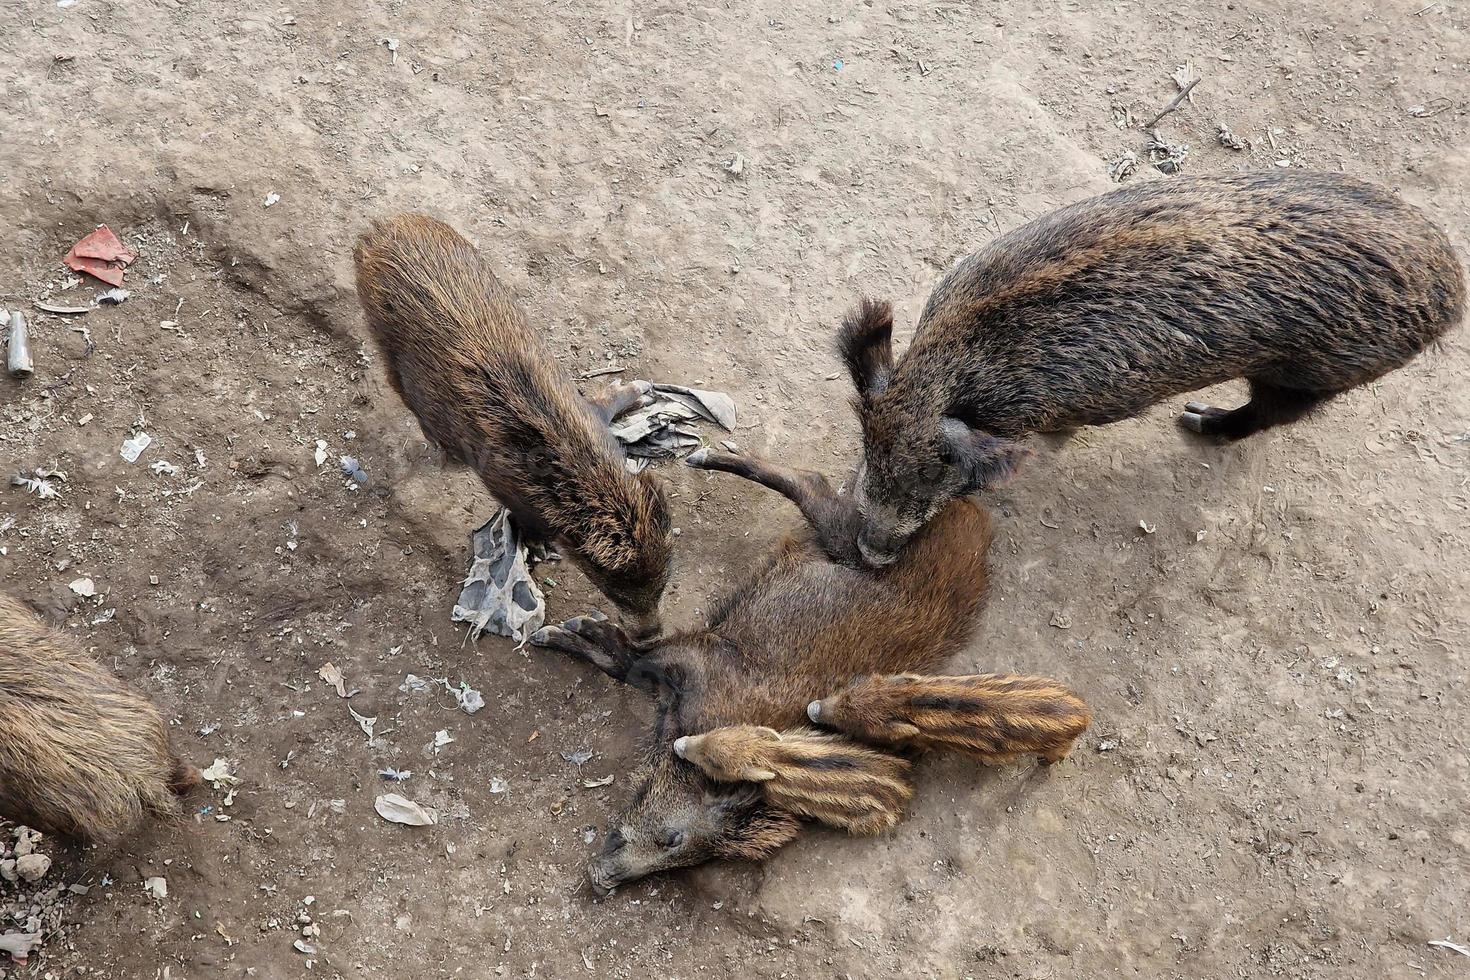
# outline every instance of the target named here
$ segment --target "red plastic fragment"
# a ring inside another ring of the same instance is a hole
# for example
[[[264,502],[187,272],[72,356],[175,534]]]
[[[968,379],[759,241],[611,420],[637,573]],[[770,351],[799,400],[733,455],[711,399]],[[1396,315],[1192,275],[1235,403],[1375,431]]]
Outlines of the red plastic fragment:
[[[74,245],[62,261],[72,270],[90,275],[112,286],[120,286],[123,281],[125,267],[135,261],[136,254],[125,246],[107,225],[102,225]]]

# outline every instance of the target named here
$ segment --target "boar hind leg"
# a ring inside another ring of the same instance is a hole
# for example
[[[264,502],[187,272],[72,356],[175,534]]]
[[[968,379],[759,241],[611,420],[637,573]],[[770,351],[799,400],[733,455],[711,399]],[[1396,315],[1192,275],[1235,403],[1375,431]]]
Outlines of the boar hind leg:
[[[610,423],[619,416],[636,406],[651,390],[651,385],[643,380],[632,382],[614,382],[595,395],[584,395],[585,400],[602,419],[604,423]]]
[[[727,472],[760,484],[781,494],[794,502],[806,514],[814,504],[825,502],[836,496],[825,476],[813,471],[797,469],[776,464],[754,456],[712,452],[703,448],[685,459],[686,464],[695,468]]]
[[[1202,434],[1237,440],[1263,430],[1299,420],[1333,397],[1335,393],[1286,388],[1259,381],[1251,381],[1251,401],[1232,411],[1197,402],[1189,402],[1179,421],[1188,429]]]
[[[529,642],[534,645],[559,650],[591,664],[619,681],[627,681],[631,670],[644,652],[635,645],[621,628],[598,612],[569,620],[560,626],[543,627],[530,637]]]

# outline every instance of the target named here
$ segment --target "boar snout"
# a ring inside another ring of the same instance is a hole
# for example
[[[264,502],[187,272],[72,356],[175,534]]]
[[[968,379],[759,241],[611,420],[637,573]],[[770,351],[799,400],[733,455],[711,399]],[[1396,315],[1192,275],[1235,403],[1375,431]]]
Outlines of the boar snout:
[[[859,533],[857,540],[857,546],[864,562],[873,568],[881,568],[890,565],[896,560],[904,540],[896,535],[891,535],[865,526]]]
[[[822,700],[813,700],[807,707],[807,714],[810,720],[814,723],[820,723],[823,705]]]
[[[620,618],[631,640],[639,644],[647,643],[658,637],[662,631],[662,625],[660,613],[657,609],[648,613],[638,613],[630,611],[623,612]]]

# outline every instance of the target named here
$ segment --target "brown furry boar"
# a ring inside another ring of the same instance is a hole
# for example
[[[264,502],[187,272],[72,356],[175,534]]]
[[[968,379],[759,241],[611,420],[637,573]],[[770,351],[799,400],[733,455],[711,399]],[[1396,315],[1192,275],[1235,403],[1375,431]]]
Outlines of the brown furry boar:
[[[580,396],[477,249],[446,224],[422,215],[405,214],[377,224],[358,241],[354,254],[358,294],[369,328],[385,358],[391,384],[418,419],[426,437],[450,458],[474,468],[491,494],[510,511],[529,541],[559,543],[623,614],[637,637],[658,633],[658,607],[672,567],[670,512],[661,485],[651,473],[628,474],[624,456],[606,423],[637,402],[644,392],[633,384],[615,384],[591,402]]]
[[[925,676],[908,674],[893,676],[871,676],[829,697],[811,702],[807,713],[811,721],[871,743],[921,750],[962,752],[991,765],[1010,763],[1025,754],[1038,754],[1047,764],[1064,760],[1091,722],[1091,711],[1082,699],[1058,683],[1047,678],[997,675]]]
[[[1167,397],[1237,378],[1250,381],[1251,400],[1233,411],[1189,402],[1181,422],[1196,432],[1234,439],[1299,419],[1337,395],[1403,366],[1462,318],[1466,291],[1462,268],[1444,234],[1421,212],[1382,188],[1340,175],[1279,171],[1149,181],[1064,207],[995,240],[956,266],[934,289],[921,315],[913,341],[895,365],[891,348],[892,317],[888,305],[866,301],[843,325],[839,345],[857,388],[864,454],[855,490],[864,520],[859,546],[871,564],[882,565],[944,502],[1002,480],[1025,452],[1016,442],[1031,432],[1054,433],[1127,419]]]
[[[759,784],[766,801],[776,807],[860,835],[875,834],[895,827],[913,793],[908,760],[858,744],[850,739],[804,728],[780,732],[765,726],[737,725],[675,739],[673,752],[716,781],[730,783],[749,782]]]
[[[48,627],[18,600],[0,594],[0,816],[44,831],[97,842],[113,841],[146,818],[166,820],[179,816],[178,798],[199,783],[199,772],[171,752],[163,719],[156,708],[75,646],[70,638]]]
[[[675,739],[731,725],[753,725],[785,730],[803,725],[807,704],[869,674],[924,669],[941,663],[967,642],[985,595],[991,526],[987,512],[969,501],[955,501],[907,546],[897,562],[883,570],[856,569],[834,559],[821,542],[838,542],[850,552],[857,524],[852,498],[835,495],[820,476],[737,456],[751,476],[793,498],[812,527],[790,534],[757,572],[711,611],[708,628],[668,636],[653,644],[634,644],[621,629],[596,614],[538,631],[531,642],[562,650],[656,696],[656,720],[632,800],[589,868],[589,879],[598,893],[646,875],[719,858],[763,859],[799,834],[797,816],[770,803],[756,785],[719,783],[673,753]]]

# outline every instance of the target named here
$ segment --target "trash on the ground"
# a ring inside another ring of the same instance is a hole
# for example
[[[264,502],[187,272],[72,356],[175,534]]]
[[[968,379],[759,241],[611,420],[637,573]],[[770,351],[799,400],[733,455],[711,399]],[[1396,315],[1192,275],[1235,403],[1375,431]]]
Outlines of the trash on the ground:
[[[179,467],[165,460],[158,460],[150,464],[150,468],[153,473],[160,475],[177,476],[181,471]]]
[[[136,253],[125,247],[112,230],[104,224],[74,244],[62,261],[73,271],[84,273],[115,287],[122,285],[126,267],[137,259]]]
[[[741,153],[736,152],[733,158],[725,166],[725,170],[732,175],[739,176],[745,168],[745,160]]]
[[[476,641],[484,631],[521,641],[542,627],[545,616],[544,598],[539,587],[530,575],[526,548],[508,510],[501,507],[472,536],[472,563],[458,599],[451,612],[451,621],[470,623],[469,638]]]
[[[489,782],[489,792],[497,795],[505,793],[508,789],[508,782],[502,777],[497,776],[491,778]]]
[[[373,741],[375,724],[377,719],[376,716],[368,717],[360,714],[354,710],[349,706],[349,712],[365,735],[369,742]]]
[[[201,777],[215,789],[231,789],[239,785],[241,780],[233,774],[233,769],[228,759],[216,757],[213,763],[201,773]]]
[[[593,755],[592,751],[586,749],[582,749],[571,752],[560,752],[561,757],[566,761],[575,765],[580,766],[589,761]]]
[[[396,65],[397,52],[399,43],[398,39],[389,37],[378,38],[378,44],[385,46],[392,56],[392,63]]]
[[[1188,144],[1172,142],[1155,132],[1151,132],[1145,147],[1145,151],[1151,164],[1162,173],[1171,175],[1179,173],[1182,169],[1182,163],[1190,151]]]
[[[375,809],[380,816],[391,822],[411,826],[429,826],[439,823],[439,814],[437,810],[407,799],[398,794],[390,793],[377,796],[375,800]]]
[[[436,731],[433,741],[430,746],[432,751],[436,753],[443,747],[455,741],[446,728]]]
[[[94,581],[89,577],[84,577],[73,580],[69,583],[69,587],[72,592],[77,595],[84,598],[90,598],[96,596],[97,593]]]
[[[19,311],[11,311],[9,318],[7,364],[8,373],[13,377],[20,379],[30,377],[34,372],[33,360],[30,348],[27,323],[24,314]]]
[[[263,200],[263,207],[269,208],[278,203],[281,199],[280,194],[273,191],[266,194]]]
[[[641,459],[664,459],[677,457],[698,448],[703,443],[698,433],[684,424],[700,420],[712,422],[729,431],[734,430],[738,413],[733,399],[725,393],[668,384],[650,384],[639,406],[619,417],[611,426],[614,435],[624,447],[629,456]]]
[[[1137,155],[1129,149],[1109,162],[1109,175],[1112,180],[1120,183],[1133,174],[1137,169],[1139,162]]]
[[[124,302],[129,298],[130,294],[128,290],[118,287],[114,287],[99,295],[96,299],[97,305],[118,305]]]
[[[123,442],[120,448],[120,455],[127,463],[135,463],[152,442],[152,438],[147,432],[141,431],[130,437]]]
[[[314,459],[318,467],[323,466],[328,456],[328,445],[326,441],[318,439],[315,443]]]
[[[1449,108],[1454,104],[1449,98],[1441,97],[1432,100],[1428,103],[1409,107],[1406,111],[1411,117],[1422,118],[1432,116]]]
[[[304,955],[311,956],[317,953],[316,947],[302,939],[298,939],[293,942],[293,948]]]
[[[411,673],[407,674],[403,682],[399,687],[400,692],[408,693],[415,692],[422,692],[428,690],[430,686],[430,682]]]
[[[11,485],[22,487],[26,492],[33,493],[42,499],[60,498],[60,493],[49,479],[40,476],[32,477],[28,476],[23,473],[19,473],[12,476],[10,480]]]
[[[147,877],[143,883],[145,891],[149,896],[157,900],[161,900],[167,897],[168,891],[166,878],[159,876]]]
[[[1470,957],[1470,949],[1462,945],[1446,940],[1429,940],[1428,945],[1432,947],[1442,948],[1451,950],[1465,956]]]
[[[367,474],[361,467],[358,459],[351,456],[341,456],[340,461],[341,469],[344,475],[358,484],[366,484],[368,480]]]
[[[1154,534],[1157,530],[1156,525],[1150,524],[1144,520],[1140,519],[1138,526],[1145,534]]]
[[[486,704],[480,691],[469,686],[466,682],[462,682],[458,688],[452,687],[445,678],[442,682],[446,688],[456,699],[459,708],[468,714],[473,714],[482,709]]]
[[[348,695],[345,688],[345,678],[341,670],[331,662],[327,662],[319,669],[318,673],[321,679],[335,690],[339,697],[346,698]]]
[[[378,771],[378,775],[385,780],[396,782],[402,782],[411,778],[412,774],[412,770],[399,770],[393,767],[389,767]]]
[[[1219,144],[1231,150],[1241,151],[1249,149],[1250,145],[1248,140],[1235,134],[1225,123],[1218,123],[1217,138]]]
[[[10,955],[11,959],[17,963],[25,963],[31,952],[41,945],[42,937],[40,933],[10,932],[0,936],[0,950]]]
[[[32,304],[37,309],[49,313],[60,315],[75,315],[86,314],[91,311],[91,307],[64,306],[42,301],[37,301]]]
[[[615,777],[612,773],[606,776],[598,779],[584,779],[582,783],[583,787],[590,789],[604,787],[613,784]]]

